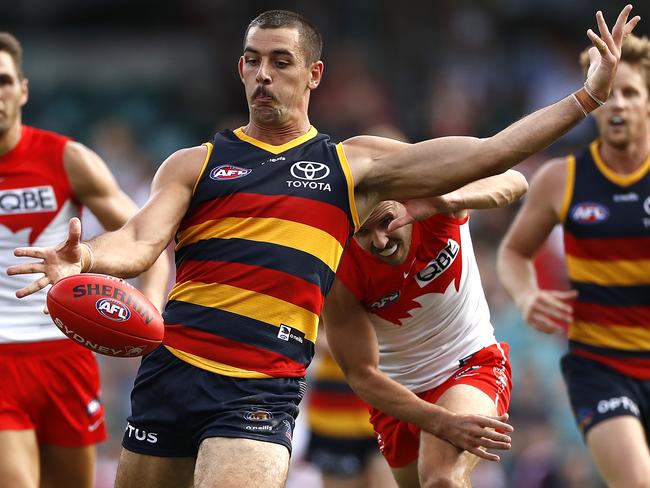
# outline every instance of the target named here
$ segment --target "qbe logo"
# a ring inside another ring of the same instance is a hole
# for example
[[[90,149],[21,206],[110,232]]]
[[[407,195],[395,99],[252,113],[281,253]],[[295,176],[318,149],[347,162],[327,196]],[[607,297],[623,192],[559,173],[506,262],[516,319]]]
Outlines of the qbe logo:
[[[243,168],[232,165],[222,165],[215,168],[210,172],[210,178],[217,181],[231,180],[240,178],[246,176],[252,172],[252,169]]]
[[[111,298],[102,298],[96,302],[96,308],[99,313],[111,320],[120,322],[128,320],[131,314],[129,308],[118,300]]]

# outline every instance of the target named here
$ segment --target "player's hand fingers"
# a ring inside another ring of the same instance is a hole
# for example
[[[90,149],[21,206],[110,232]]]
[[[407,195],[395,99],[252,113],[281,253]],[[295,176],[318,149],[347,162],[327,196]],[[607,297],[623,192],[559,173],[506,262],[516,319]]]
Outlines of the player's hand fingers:
[[[43,259],[45,258],[45,248],[39,247],[22,247],[14,249],[14,256],[19,257],[29,257]]]
[[[499,462],[501,458],[497,455],[484,450],[479,447],[475,447],[473,448],[465,449],[469,452],[482,459],[494,462]]]
[[[17,265],[13,265],[7,268],[6,271],[7,275],[31,274],[32,273],[45,273],[45,265],[41,262],[31,262]]]
[[[536,329],[540,331],[545,333],[550,334],[556,333],[562,331],[562,328],[558,325],[554,323],[547,317],[541,314],[532,314],[528,320],[529,323]]]
[[[625,24],[623,31],[623,41],[630,35],[638,23],[641,19],[641,17],[640,16],[636,16],[633,18]]]
[[[388,232],[391,232],[404,226],[412,223],[416,220],[412,216],[407,214],[407,215],[397,218],[391,221],[388,226],[387,229]]]
[[[482,417],[479,423],[482,428],[488,428],[505,431],[506,432],[511,432],[515,429],[513,426],[505,422],[508,418],[506,414],[506,416],[494,417]]]
[[[81,222],[78,217],[73,217],[69,222],[69,230],[68,243],[73,245],[77,245],[81,239]]]
[[[629,4],[623,8],[619,14],[612,30],[612,37],[615,43],[620,46],[623,40],[624,32],[624,28],[627,24],[627,19],[633,7]]]
[[[480,439],[480,444],[482,448],[489,449],[507,450],[511,449],[511,442],[499,441],[493,440],[485,437]]]
[[[22,298],[29,295],[34,293],[44,288],[50,284],[50,279],[46,276],[33,282],[29,285],[18,290],[17,290],[15,294],[17,298]]]
[[[587,35],[591,41],[593,45],[597,50],[601,58],[605,58],[609,53],[609,49],[606,43],[591,29],[587,30]]]

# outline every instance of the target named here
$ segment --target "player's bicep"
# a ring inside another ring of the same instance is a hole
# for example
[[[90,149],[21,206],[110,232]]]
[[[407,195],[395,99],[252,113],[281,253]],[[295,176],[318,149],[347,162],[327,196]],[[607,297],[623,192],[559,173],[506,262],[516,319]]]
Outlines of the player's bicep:
[[[184,149],[173,154],[163,163],[157,172],[152,183],[151,194],[147,202],[131,219],[126,225],[126,229],[133,233],[136,240],[142,241],[147,240],[156,242],[156,246],[166,246],[171,240],[180,222],[188,209],[195,183],[200,174],[207,151],[205,147],[199,146],[194,148]]]
[[[326,299],[323,314],[324,325],[329,347],[334,357],[346,374],[353,374],[361,372],[369,368],[377,368],[379,357],[377,339],[373,326],[366,311],[356,298],[343,283],[337,277]]]
[[[542,246],[555,226],[560,223],[560,210],[564,197],[566,182],[566,160],[557,160],[548,163],[542,168],[531,182],[527,198],[507,233],[502,246],[503,250],[513,252],[528,258],[532,258]]]
[[[73,192],[78,200],[94,214],[105,229],[114,230],[122,226],[137,209],[133,202],[119,187],[113,175],[102,159],[93,151],[79,143],[73,142],[68,142],[64,151],[64,167]]]

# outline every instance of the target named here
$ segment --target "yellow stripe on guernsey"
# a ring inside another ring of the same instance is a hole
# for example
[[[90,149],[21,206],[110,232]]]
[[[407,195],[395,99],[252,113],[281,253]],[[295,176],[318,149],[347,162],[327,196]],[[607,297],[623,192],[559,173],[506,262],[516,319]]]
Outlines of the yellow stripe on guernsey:
[[[343,144],[340,143],[336,145],[337,154],[339,158],[340,164],[345,176],[348,188],[349,204],[350,209],[353,219],[354,229],[355,233],[360,227],[360,223],[355,198],[355,188],[354,181],[347,158],[344,151]]]
[[[559,214],[560,222],[564,223],[566,220],[573,194],[575,183],[575,178],[576,160],[575,156],[567,156],[567,166],[566,181],[562,203]]]
[[[576,321],[571,326],[569,332],[569,338],[582,343],[595,346],[614,349],[634,351],[645,350],[650,350],[650,330],[642,327],[621,326],[617,325],[603,326],[595,323]]]
[[[179,233],[178,239],[177,250],[191,243],[212,238],[220,238],[224,239],[235,238],[275,244],[299,250],[312,255],[324,262],[334,273],[343,251],[343,247],[333,236],[317,228],[304,224],[276,218],[241,218],[229,217],[217,221],[212,220],[190,227]]]
[[[174,355],[183,361],[202,369],[227,376],[230,376],[242,378],[270,378],[272,377],[261,372],[242,369],[211,360],[189,353],[176,349],[167,345],[164,346]]]
[[[567,265],[569,278],[574,281],[599,285],[604,286],[624,286],[645,285],[650,284],[650,260],[621,260],[603,261],[584,259],[567,256]]]
[[[310,409],[308,415],[310,429],[315,433],[332,437],[366,437],[373,434],[373,428],[369,421],[369,414],[367,410],[361,409],[353,411],[345,410],[338,411],[329,409],[325,410],[318,410]]]
[[[278,327],[283,323],[303,332],[307,340],[315,342],[317,337],[318,315],[303,308],[268,295],[219,283],[209,284],[189,281],[175,286],[169,296],[169,300],[176,300],[201,306],[223,310],[263,322]]]

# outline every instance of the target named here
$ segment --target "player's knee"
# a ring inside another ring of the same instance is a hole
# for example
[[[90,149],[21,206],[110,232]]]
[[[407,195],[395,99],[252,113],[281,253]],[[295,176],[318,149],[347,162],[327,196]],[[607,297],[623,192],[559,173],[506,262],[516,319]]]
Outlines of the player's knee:
[[[463,475],[451,471],[433,470],[426,473],[420,473],[420,482],[421,488],[463,488],[467,486],[465,478]]]

